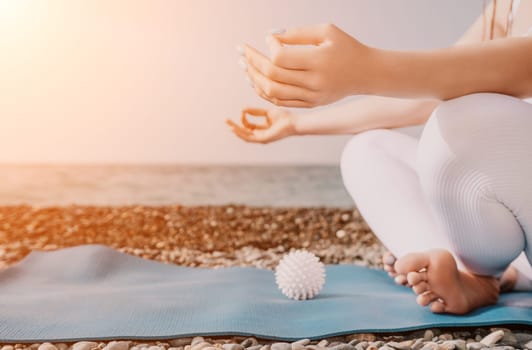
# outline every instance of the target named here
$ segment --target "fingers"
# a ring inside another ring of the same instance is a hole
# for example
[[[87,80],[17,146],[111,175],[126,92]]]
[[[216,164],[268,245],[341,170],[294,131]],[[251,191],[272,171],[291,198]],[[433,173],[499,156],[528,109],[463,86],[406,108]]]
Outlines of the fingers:
[[[268,45],[271,57],[271,61],[275,66],[284,68],[289,71],[308,70],[312,68],[315,57],[315,47],[289,46],[284,46],[276,36],[269,36],[265,39]]]
[[[252,132],[240,126],[234,122],[230,119],[226,119],[226,123],[231,127],[233,132],[239,137],[247,141],[251,136]]]
[[[288,106],[286,102],[280,102],[288,100],[294,101],[289,104],[293,105],[298,100],[297,105],[305,107],[310,107],[313,105],[307,101],[312,101],[316,99],[315,92],[297,86],[284,84],[268,79],[252,66],[248,67],[248,74],[256,89],[260,90],[262,94],[259,93],[259,95],[269,101],[280,106]]]
[[[295,45],[319,45],[325,40],[329,30],[330,30],[333,25],[329,24],[323,24],[319,25],[291,28],[280,34],[275,34],[274,36],[279,39],[280,42],[284,44]]]
[[[234,134],[243,140],[247,142],[260,143],[266,143],[272,139],[271,135],[267,135],[270,133],[263,132],[266,130],[249,130],[240,126],[231,120],[226,118],[226,123],[231,127]]]
[[[286,84],[301,86],[305,87],[305,72],[301,70],[307,65],[303,63],[309,59],[305,56],[302,58],[298,57],[290,58],[288,59],[294,61],[292,64],[284,65],[275,64],[267,57],[252,47],[245,45],[244,48],[244,56],[247,62],[247,67],[252,66],[264,76],[273,81],[282,82]],[[282,48],[274,48],[273,51],[277,52],[271,56],[279,60],[280,52],[285,50]],[[287,69],[291,66],[297,66],[299,70]],[[300,60],[297,62],[294,60]]]
[[[272,123],[271,119],[268,115],[267,110],[254,108],[247,108],[242,111],[241,117],[241,121],[243,126],[248,129],[266,129],[270,127]],[[253,122],[248,121],[247,116],[250,115],[257,117],[262,117],[266,120],[265,124],[257,124]]]

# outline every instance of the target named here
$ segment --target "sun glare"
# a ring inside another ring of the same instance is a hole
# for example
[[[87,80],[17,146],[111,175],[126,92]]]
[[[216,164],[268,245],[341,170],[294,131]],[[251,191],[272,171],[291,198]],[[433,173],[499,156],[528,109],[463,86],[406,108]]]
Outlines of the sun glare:
[[[0,0],[0,28],[3,36],[24,30],[26,30],[29,24],[28,19],[36,10],[31,6],[31,2],[26,0]],[[4,39],[9,39],[9,35],[8,37]]]
[[[18,16],[21,12],[27,2],[26,1],[10,0],[0,0],[0,17],[2,20],[12,18]]]

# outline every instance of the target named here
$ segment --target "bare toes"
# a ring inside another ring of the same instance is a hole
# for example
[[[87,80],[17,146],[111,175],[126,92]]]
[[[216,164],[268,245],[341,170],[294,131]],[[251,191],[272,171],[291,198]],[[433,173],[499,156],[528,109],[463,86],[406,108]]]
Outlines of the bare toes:
[[[415,285],[428,280],[427,277],[427,272],[425,271],[421,272],[409,272],[407,275],[407,280],[410,285]]]
[[[394,266],[396,271],[401,274],[406,274],[413,271],[419,271],[425,269],[429,265],[430,259],[429,255],[425,253],[410,253],[398,259]]]
[[[384,270],[388,272],[395,272],[394,268],[392,266],[388,265],[384,265]]]
[[[418,295],[417,299],[416,300],[418,304],[422,306],[426,306],[428,305],[439,298],[436,294],[430,291],[427,291],[422,294]]]
[[[393,267],[393,266],[396,261],[396,259],[394,255],[389,252],[386,252],[383,256],[383,264],[386,265]]]
[[[423,281],[424,282],[421,282],[412,286],[412,291],[413,289],[414,293],[418,295],[423,293],[430,289],[428,283]]]
[[[405,275],[399,274],[400,275],[396,275],[394,279],[395,283],[401,285],[406,285],[407,283],[407,279]]]
[[[437,298],[435,301],[433,301],[430,307],[431,311],[435,313],[441,313],[445,312],[445,303],[441,298]]]

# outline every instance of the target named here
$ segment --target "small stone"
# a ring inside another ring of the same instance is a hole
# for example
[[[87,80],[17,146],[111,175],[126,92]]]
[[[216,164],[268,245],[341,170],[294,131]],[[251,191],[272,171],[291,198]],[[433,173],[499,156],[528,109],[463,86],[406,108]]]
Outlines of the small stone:
[[[337,231],[336,230],[336,234],[337,238],[341,239],[345,237],[346,235],[346,231],[341,229]]]
[[[270,350],[270,345],[268,344],[263,346],[259,349],[262,350]]]
[[[202,350],[206,348],[211,346],[211,344],[207,342],[203,341],[202,342],[196,343],[195,344],[191,346],[191,350]],[[203,337],[196,337],[199,338],[203,339]]]
[[[368,348],[369,343],[366,341],[362,341],[356,345],[355,348],[357,350],[366,350],[367,346]]]
[[[493,346],[495,347],[490,347],[490,350],[514,350],[514,347],[510,346]]]
[[[149,345],[148,350],[165,350],[164,347],[158,346],[150,346]]]
[[[377,340],[379,341],[375,341],[371,343],[370,342],[370,346],[373,346],[377,348],[377,349],[384,345],[385,344],[384,341],[383,341]]]
[[[518,342],[523,345],[532,340],[532,333],[514,333],[514,335]]]
[[[245,340],[241,342],[241,345],[245,348],[249,348],[247,347],[258,345],[258,341],[255,338],[251,337],[250,338],[246,338]],[[256,259],[251,259],[254,260]]]
[[[479,342],[473,342],[468,344],[467,345],[467,350],[478,350],[488,347],[484,344]]]
[[[406,340],[408,341],[396,342],[389,342],[387,345],[398,350],[409,350],[411,347],[413,343],[413,341],[411,340]]]
[[[502,330],[497,330],[493,332],[484,337],[480,342],[481,343],[488,347],[492,346],[501,340],[504,336],[504,331]]]
[[[346,213],[345,213],[341,215],[341,219],[344,223],[345,222],[349,221],[350,217],[350,215]]]
[[[64,343],[57,343],[59,344],[55,344],[56,348],[59,350],[66,350],[70,347],[66,344]]]
[[[53,344],[46,342],[42,344],[38,347],[38,350],[57,350],[57,349]]]
[[[0,350],[14,350],[14,347],[11,345],[4,345],[4,346],[0,348]]]
[[[130,342],[128,341],[111,341],[102,349],[105,350],[128,350],[130,346]]]
[[[466,344],[464,340],[460,339],[455,339],[457,340],[450,340],[444,341],[441,345],[444,349],[449,350],[466,350]]]
[[[306,339],[301,339],[292,343],[292,345],[295,344],[300,344],[304,346],[309,344],[311,342],[310,339],[304,338]]]
[[[532,350],[532,340],[528,341],[525,345],[524,343],[524,349],[531,350]]]
[[[319,347],[325,347],[330,343],[325,339],[322,340],[317,343],[318,348]]]
[[[436,342],[430,341],[429,341],[425,343],[421,349],[422,350],[439,350],[439,346]]]
[[[429,329],[425,331],[424,334],[423,338],[425,341],[429,341],[433,339],[434,338],[434,334],[432,330]]]
[[[387,345],[385,345],[381,346],[378,350],[392,350],[395,349]]]
[[[229,343],[227,344],[223,344],[222,346],[224,350],[244,350],[244,347],[242,345],[234,343]]]
[[[328,350],[324,347],[318,347],[320,346],[310,344],[305,347],[306,349],[317,350]]]
[[[327,348],[330,350],[355,350],[355,347],[351,345],[343,343],[342,343],[332,347]]]
[[[448,333],[444,333],[439,336],[439,340],[448,341],[453,339],[453,336],[452,335]]]
[[[356,346],[359,342],[360,344],[360,340],[358,339],[353,339],[347,343],[352,346]]]
[[[183,338],[173,339],[169,341],[170,345],[174,347],[177,347],[184,346],[192,343],[192,338],[188,337],[187,338]]]
[[[375,341],[376,338],[374,334],[370,333],[361,333],[363,334],[359,334],[357,338],[363,341],[365,341],[370,342]]]
[[[98,344],[96,342],[82,341],[81,342],[77,342],[72,345],[72,350],[91,350],[97,347]]]
[[[166,350],[180,350],[180,347],[170,347]]]
[[[197,336],[193,338],[192,337],[191,344],[189,345],[193,346],[197,344],[205,342],[204,338],[200,336]]]
[[[416,339],[416,340],[412,346],[411,350],[419,350],[423,347],[424,343],[422,342],[424,342],[423,338],[418,338],[420,339]]]
[[[292,348],[290,343],[282,342],[277,342],[272,344],[271,345],[271,350],[291,350]]]
[[[500,343],[505,345],[509,345],[513,347],[519,347],[520,344],[519,343],[513,333],[510,332],[512,331],[505,331],[505,334],[503,338],[500,342]]]

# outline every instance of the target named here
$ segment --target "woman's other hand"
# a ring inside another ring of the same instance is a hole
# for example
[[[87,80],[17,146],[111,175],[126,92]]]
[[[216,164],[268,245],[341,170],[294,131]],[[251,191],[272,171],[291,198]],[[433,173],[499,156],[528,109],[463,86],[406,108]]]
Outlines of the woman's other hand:
[[[312,107],[329,104],[350,95],[368,93],[375,68],[374,50],[361,43],[332,24],[326,24],[311,27],[293,28],[281,34],[274,34],[266,37],[270,48],[271,57],[267,57],[252,47],[245,44],[240,50],[246,63],[244,67],[259,96],[279,106],[290,107]]]
[[[295,119],[296,115],[285,109],[272,109],[264,111],[271,122],[271,124],[268,128],[262,129],[251,129],[239,125],[230,119],[227,119],[226,122],[232,130],[234,134],[243,140],[249,142],[258,143],[262,143],[264,144],[279,140],[296,134],[295,127]]]

